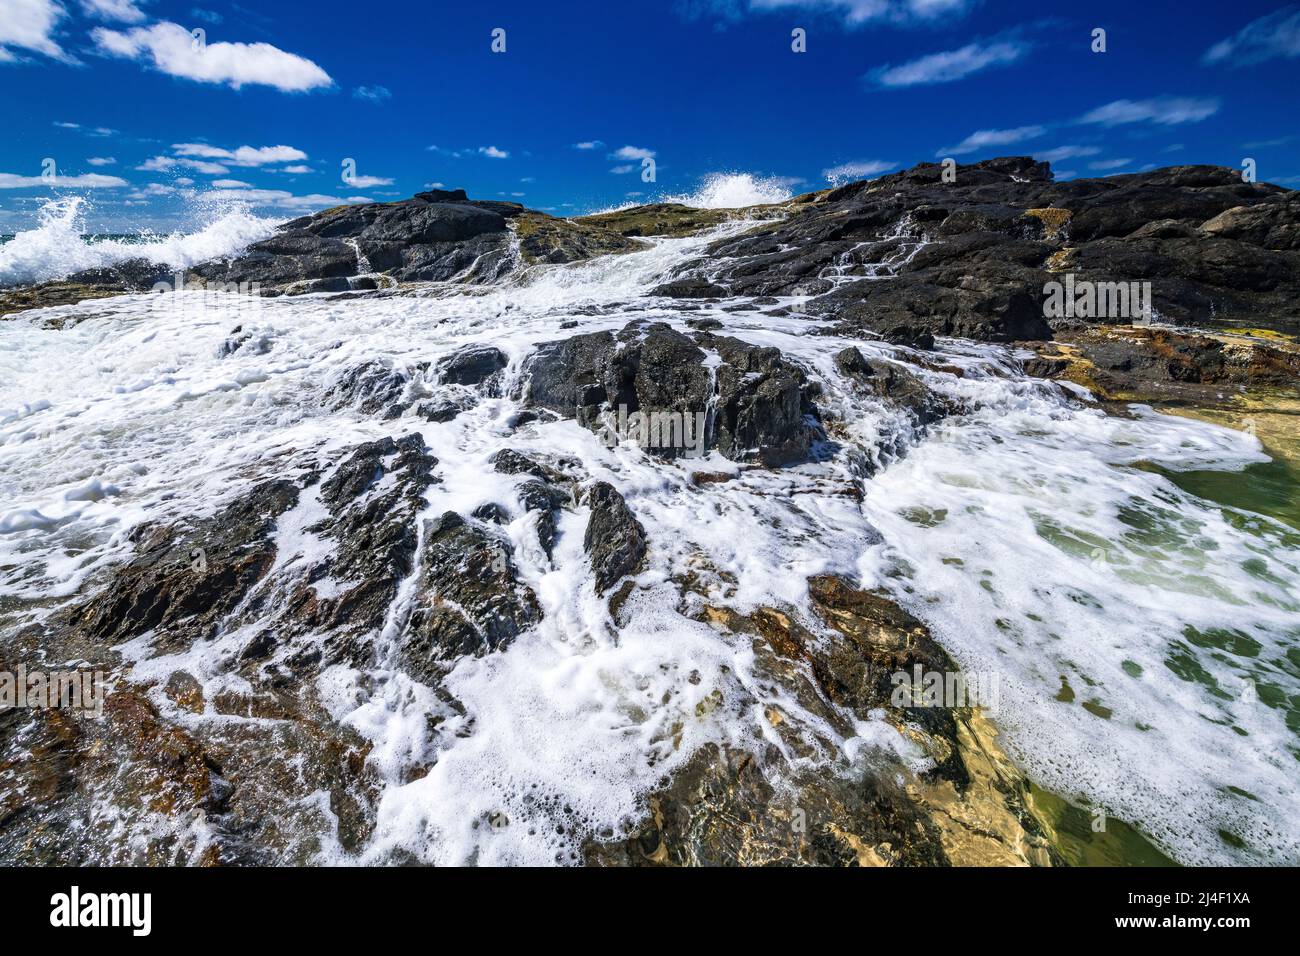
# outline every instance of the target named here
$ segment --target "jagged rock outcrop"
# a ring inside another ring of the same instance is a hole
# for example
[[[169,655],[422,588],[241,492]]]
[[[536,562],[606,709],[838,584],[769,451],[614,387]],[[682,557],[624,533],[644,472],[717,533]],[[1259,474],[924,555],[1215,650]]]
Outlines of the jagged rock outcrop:
[[[1296,193],[1273,185],[1243,182],[1238,171],[1219,167],[1185,166],[1103,178],[1054,182],[1048,164],[1014,156],[957,167],[955,182],[943,183],[941,166],[930,162],[873,181],[848,184],[795,207],[787,218],[709,247],[707,260],[686,267],[667,289],[700,287],[700,273],[707,268],[711,295],[811,294],[808,313],[838,320],[838,330],[923,346],[929,334],[1001,341],[1050,338],[1042,307],[1045,284],[1066,271],[1095,282],[1153,280],[1154,311],[1169,320],[1196,323],[1269,319],[1285,332],[1300,329],[1300,260],[1297,256],[1300,208]]]
[[[454,512],[446,512],[428,524],[420,560],[422,570],[416,597],[417,604],[403,639],[401,656],[414,675],[426,678],[436,675],[438,663],[465,655],[482,654],[504,648],[518,635],[541,620],[542,612],[532,589],[519,581],[509,540]]]
[[[584,548],[590,558],[598,595],[602,594],[624,577],[636,572],[644,559],[647,549],[647,539],[645,529],[633,514],[620,493],[606,482],[597,482],[584,494],[583,502],[590,508],[591,512],[584,538]]]
[[[619,434],[615,422],[634,413],[691,416],[691,427],[703,419],[707,427],[704,451],[715,447],[731,460],[780,465],[806,458],[819,434],[807,377],[799,367],[784,359],[776,348],[752,346],[737,339],[700,332],[693,338],[663,323],[632,324],[616,335],[609,332],[589,333],[541,346],[525,364],[528,375],[527,397],[531,402],[620,440],[629,436]],[[659,441],[641,442],[653,454],[673,458],[693,450],[689,441]],[[706,350],[715,352],[721,361],[711,374]]]

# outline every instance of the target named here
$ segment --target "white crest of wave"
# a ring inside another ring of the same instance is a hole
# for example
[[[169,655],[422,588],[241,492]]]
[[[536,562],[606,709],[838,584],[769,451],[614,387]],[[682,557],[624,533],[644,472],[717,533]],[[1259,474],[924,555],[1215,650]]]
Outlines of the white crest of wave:
[[[134,242],[111,239],[87,241],[85,237],[85,199],[73,196],[48,201],[41,209],[37,228],[17,233],[13,239],[0,246],[0,286],[23,285],[59,279],[83,270],[110,267],[125,260],[139,258],[180,269],[213,259],[236,254],[251,243],[270,236],[279,221],[253,216],[247,208],[226,206],[206,212],[201,229],[187,233],[178,231],[167,235],[145,236]]]
[[[695,208],[716,209],[739,208],[750,206],[786,202],[793,195],[785,180],[774,177],[758,177],[752,174],[735,172],[728,173],[718,172],[706,175],[699,187],[692,193],[665,197],[662,201],[678,203]]]
[[[715,172],[705,176],[695,190],[689,193],[660,195],[648,202],[674,203],[700,209],[731,209],[786,202],[793,196],[787,179],[757,176],[751,173],[735,172]],[[598,210],[594,214],[620,211],[643,205],[643,202],[627,202]]]

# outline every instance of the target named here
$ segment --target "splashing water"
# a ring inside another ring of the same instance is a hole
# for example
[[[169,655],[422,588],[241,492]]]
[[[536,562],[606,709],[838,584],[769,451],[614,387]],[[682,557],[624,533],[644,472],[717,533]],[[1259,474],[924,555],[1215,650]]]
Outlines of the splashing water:
[[[73,196],[47,201],[41,209],[37,228],[17,233],[14,238],[0,246],[0,287],[30,284],[60,279],[84,270],[109,267],[126,260],[138,258],[180,269],[213,259],[237,254],[250,244],[271,235],[277,224],[277,220],[255,217],[244,207],[203,211],[204,225],[195,232],[177,232],[164,236],[143,236],[140,241],[105,240],[87,241],[84,234],[86,201],[81,197]]]
[[[763,605],[787,607],[811,622],[805,578],[820,572],[856,574],[866,587],[884,587],[925,620],[965,669],[1000,674],[1004,707],[996,715],[1009,751],[1039,782],[1131,821],[1182,862],[1294,862],[1300,855],[1292,702],[1300,696],[1300,539],[1277,522],[1214,505],[1135,465],[1233,470],[1263,459],[1258,440],[1236,431],[1141,410],[1116,418],[1020,372],[1007,347],[945,340],[928,368],[910,367],[944,398],[969,409],[918,436],[894,408],[857,392],[836,370],[835,353],[851,345],[876,358],[907,358],[899,346],[809,333],[814,320],[764,313],[735,298],[690,314],[718,319],[728,335],[781,350],[825,384],[818,402],[848,433],[835,457],[775,471],[747,470],[723,485],[693,486],[692,469],[735,469],[717,454],[691,465],[654,462],[632,446],[609,447],[571,420],[508,426],[521,406],[508,389],[447,423],[429,424],[410,413],[386,422],[325,400],[329,385],[375,356],[412,370],[472,343],[492,343],[509,356],[508,382],[537,344],[648,319],[684,328],[679,304],[643,293],[714,240],[747,224],[735,222],[706,236],[656,241],[645,251],[566,266],[535,267],[492,289],[437,288],[427,295],[333,301],[312,296],[261,301],[252,322],[233,296],[207,296],[185,311],[159,308],[161,297],[129,296],[97,302],[94,317],[58,331],[19,318],[0,325],[0,598],[67,596],[131,553],[131,527],[211,512],[274,468],[331,459],[358,442],[419,432],[440,460],[426,515],[514,499],[515,481],[485,464],[500,448],[579,459],[592,477],[616,484],[648,532],[651,564],[616,636],[583,564],[584,509],[563,512],[554,564],[520,557],[520,573],[546,610],[542,623],[501,652],[460,660],[443,681],[456,711],[380,654],[368,673],[337,665],[318,676],[318,696],[335,719],[365,737],[382,789],[375,833],[359,851],[345,851],[320,833],[320,862],[388,862],[403,853],[437,863],[548,863],[575,859],[584,835],[621,826],[644,811],[644,795],[705,741],[761,741],[772,688],[754,676],[749,645],[682,616],[672,579],[710,565],[736,581],[730,603],[742,613]],[[233,679],[223,668],[248,635],[224,634],[179,654],[151,657],[145,638],[132,643],[136,679],[163,682],[174,669],[196,674],[209,698]],[[864,481],[852,446],[874,449],[901,437],[911,450]],[[221,346],[238,323],[264,347],[228,353]],[[282,519],[283,530],[311,524],[310,499]],[[472,823],[498,811],[512,822],[499,832]],[[1235,690],[1245,680],[1259,684],[1258,701],[1246,702]],[[506,530],[519,545],[529,530],[520,518]],[[284,530],[282,549],[308,547]],[[861,486],[863,502],[841,491]]]
[[[793,195],[786,181],[775,177],[759,177],[749,173],[731,173],[717,172],[705,176],[700,186],[692,193],[664,196],[660,201],[680,204],[696,208],[711,209],[728,209],[787,202]]]

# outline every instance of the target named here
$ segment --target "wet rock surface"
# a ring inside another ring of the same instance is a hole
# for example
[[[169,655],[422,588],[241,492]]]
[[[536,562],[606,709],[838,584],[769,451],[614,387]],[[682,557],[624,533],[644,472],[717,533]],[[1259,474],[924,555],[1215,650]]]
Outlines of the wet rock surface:
[[[593,333],[542,346],[526,364],[529,401],[608,435],[620,413],[625,417],[632,414],[689,416],[692,425],[703,415],[707,429],[703,450],[715,448],[734,461],[757,461],[773,467],[807,458],[819,433],[806,373],[783,357],[778,349],[757,347],[731,337],[719,337],[703,331],[691,337],[663,323],[633,324],[618,333]],[[691,450],[685,440],[648,442],[648,452],[673,458]],[[708,349],[722,360],[712,370],[706,363]],[[615,438],[628,437],[614,430]]]
[[[822,714],[830,726],[843,726],[842,708],[862,719],[880,711],[927,755],[925,770],[903,762],[895,752],[875,751],[867,773],[844,775],[803,772],[789,754],[806,755],[818,746],[817,736],[774,707],[765,715],[779,744],[757,752],[713,745],[704,748],[650,796],[648,820],[623,840],[590,840],[585,848],[589,865],[631,866],[810,865],[819,866],[1052,865],[1063,861],[1052,848],[1051,834],[1027,801],[1028,783],[994,744],[990,726],[976,708],[897,707],[891,675],[916,668],[949,672],[956,668],[922,623],[882,595],[861,591],[836,576],[819,576],[808,581],[813,604],[831,630],[819,636],[781,611],[767,607],[745,616],[724,608],[705,608],[706,617],[719,627],[751,636],[765,675],[787,687],[809,713]]]
[[[927,333],[999,341],[1051,338],[1042,310],[1044,284],[1065,271],[1097,282],[1153,280],[1154,309],[1172,322],[1255,322],[1264,314],[1282,331],[1298,331],[1296,238],[1300,207],[1294,192],[1267,184],[1243,182],[1237,170],[1206,166],[1173,167],[1136,174],[1054,183],[1048,166],[1023,157],[995,159],[957,168],[955,182],[943,183],[941,165],[924,163],[906,171],[820,193],[779,222],[715,243],[709,252],[712,283],[736,295],[812,294],[808,313],[837,320],[839,330],[901,341],[922,340]],[[686,265],[688,274],[706,267]]]
[[[1247,334],[1222,333],[1212,334],[1168,328],[1132,326],[1085,326],[1074,324],[1057,330],[1055,342],[1035,345],[1037,357],[1024,363],[1026,372],[1040,377],[1065,379],[1084,386],[1103,399],[1179,402],[1210,406],[1220,404],[1225,397],[1257,391],[1291,392],[1300,376],[1300,349],[1285,340],[1272,341]]]
[[[1257,310],[1293,322],[1297,236],[1293,195],[1207,166],[1055,184],[1042,164],[1012,158],[962,167],[951,185],[931,165],[783,203],[762,225],[714,244],[707,264],[656,277],[643,295],[606,306],[573,305],[554,326],[598,328],[549,340],[482,342],[476,329],[444,348],[346,357],[298,394],[351,432],[297,433],[263,460],[249,461],[213,510],[135,525],[125,559],[96,569],[73,597],[21,617],[0,597],[0,672],[34,659],[102,665],[115,678],[103,722],[44,711],[0,712],[0,860],[28,863],[260,864],[355,861],[373,849],[386,787],[417,787],[482,718],[485,701],[456,698],[467,682],[520,660],[561,686],[540,644],[610,655],[593,683],[619,685],[617,707],[594,718],[654,739],[653,760],[682,758],[652,788],[626,832],[585,833],[585,862],[602,865],[1039,865],[1061,863],[1056,837],[979,707],[900,704],[893,691],[899,671],[959,671],[924,623],[886,596],[830,574],[794,578],[798,606],[729,603],[746,586],[744,542],[723,541],[733,566],[708,570],[726,587],[703,587],[705,555],[679,554],[688,520],[730,539],[760,528],[864,522],[865,481],[967,410],[964,388],[977,377],[1027,375],[1083,384],[1104,400],[1209,402],[1257,390],[1292,391],[1300,371],[1295,345],[1263,336],[1043,319],[1041,285],[1068,269],[1083,277],[1152,278],[1158,310],[1191,318]],[[569,221],[437,190],[401,203],[343,207],[296,221],[234,261],[197,270],[221,281],[259,281],[271,292],[353,290],[382,272],[395,281],[499,278],[523,262],[559,264],[647,247],[641,236],[692,235],[733,215],[666,204]],[[694,669],[672,693],[644,696],[659,671],[616,656],[638,601],[664,602],[682,616],[654,634],[689,661],[688,628],[712,627],[735,652],[711,679]],[[704,420],[698,449],[684,434],[601,456],[569,418],[602,438],[631,414]],[[38,305],[139,289],[151,272],[139,264],[25,292]],[[730,706],[765,723],[741,743],[683,744],[683,725]],[[218,347],[222,370],[259,355],[280,363],[284,345],[269,331],[238,325]],[[807,295],[808,336],[848,335],[821,354],[760,318],[798,315],[784,295]],[[723,687],[662,727],[648,727],[654,710],[706,678]],[[935,349],[937,335],[1015,343],[995,360]],[[399,758],[375,746],[375,716],[412,729]],[[733,667],[751,657],[765,697],[733,680]],[[382,863],[421,857],[406,845],[377,854]],[[683,524],[659,521],[665,499],[682,508]],[[1062,385],[1014,382],[1081,402]],[[819,469],[841,456],[836,488]],[[820,495],[812,519],[798,504],[805,494]]]
[[[542,613],[532,589],[519,582],[510,543],[498,534],[453,512],[448,512],[428,523],[420,559],[422,568],[414,612],[400,653],[415,674],[430,675],[436,662],[503,649],[523,631],[539,622]]]
[[[597,593],[603,593],[624,577],[637,572],[648,550],[645,529],[632,513],[621,494],[606,482],[597,482],[584,496],[583,500],[591,512],[584,538],[584,549],[590,557]]]

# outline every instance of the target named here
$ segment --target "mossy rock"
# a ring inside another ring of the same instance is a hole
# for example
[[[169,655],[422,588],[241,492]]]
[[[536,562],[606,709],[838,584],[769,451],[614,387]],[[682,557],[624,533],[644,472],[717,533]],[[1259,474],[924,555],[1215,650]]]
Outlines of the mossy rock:
[[[554,217],[536,211],[527,211],[513,218],[513,226],[520,243],[521,252],[528,263],[542,262],[556,264],[580,261],[603,255],[626,253],[645,248],[647,244],[599,225]]]

